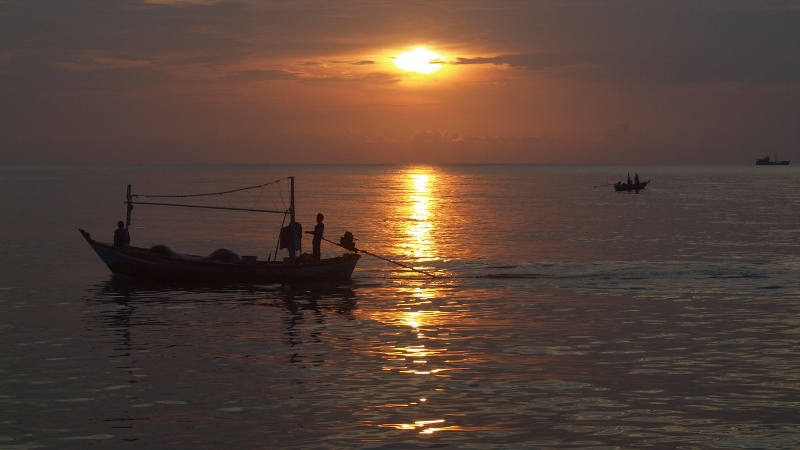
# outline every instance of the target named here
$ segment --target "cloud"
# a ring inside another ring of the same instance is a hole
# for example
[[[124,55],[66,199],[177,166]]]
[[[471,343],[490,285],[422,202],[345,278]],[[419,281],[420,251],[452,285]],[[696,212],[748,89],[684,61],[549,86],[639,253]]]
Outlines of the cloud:
[[[385,73],[375,73],[364,75],[353,75],[349,76],[333,75],[315,75],[299,72],[292,72],[284,70],[245,70],[230,75],[226,77],[226,81],[231,82],[239,82],[248,83],[266,81],[282,81],[289,80],[310,83],[364,83],[375,84],[394,83],[398,81],[396,77]]]
[[[286,80],[295,80],[300,78],[301,74],[280,70],[247,70],[238,72],[227,77],[227,81],[249,83],[259,81]]]
[[[143,4],[148,4],[164,6],[176,6],[178,7],[196,5],[211,5],[219,3],[226,0],[143,0]]]
[[[517,69],[539,70],[549,68],[584,64],[588,64],[593,62],[590,58],[585,55],[578,55],[562,53],[532,53],[528,54],[508,54],[489,57],[458,57],[449,64],[458,65],[485,65],[506,66]]]
[[[67,70],[80,72],[98,70],[118,70],[148,68],[154,67],[155,64],[153,60],[145,59],[133,59],[122,56],[117,56],[103,52],[98,52],[81,52],[75,58],[57,62],[53,64],[56,67],[62,68]]]
[[[431,130],[418,131],[412,134],[409,138],[403,141],[414,144],[439,144],[448,143],[471,142],[485,142],[491,139],[484,136],[480,136],[468,134],[457,131],[451,131],[435,129]]]
[[[330,130],[351,129],[369,141],[346,141],[364,152],[358,161],[456,160],[460,154],[472,161],[550,161],[621,160],[631,155],[646,156],[634,147],[659,148],[649,154],[653,161],[674,153],[667,144],[697,149],[697,141],[708,147],[741,152],[766,144],[783,154],[800,148],[796,122],[800,112],[800,7],[796,0],[672,0],[668,2],[443,0],[399,2],[355,0],[142,0],[118,1],[44,0],[0,0],[0,99],[0,137],[5,144],[35,145],[41,130],[46,130],[53,156],[66,140],[87,147],[102,134],[109,149],[144,134],[148,145],[174,153],[174,161],[191,160],[193,144],[182,139],[214,128],[222,136],[242,136],[241,141],[199,139],[221,145],[246,144],[252,150],[267,145],[282,132],[308,133],[314,139],[285,139],[287,148],[301,149],[304,142],[323,148],[345,143]],[[402,73],[391,64],[391,56],[423,44],[443,55],[446,65],[430,77]],[[528,157],[537,151],[547,153],[542,158]]]

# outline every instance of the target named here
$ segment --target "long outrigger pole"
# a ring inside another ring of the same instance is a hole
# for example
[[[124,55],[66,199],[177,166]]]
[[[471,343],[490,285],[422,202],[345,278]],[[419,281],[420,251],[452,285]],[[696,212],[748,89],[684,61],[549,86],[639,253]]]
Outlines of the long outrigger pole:
[[[418,269],[389,259],[358,248],[354,246],[352,248],[348,248],[336,242],[330,240],[323,237],[322,239],[330,243],[348,250],[352,250],[358,252],[364,253],[371,256],[378,258],[391,263],[434,278],[437,276],[429,272]]]

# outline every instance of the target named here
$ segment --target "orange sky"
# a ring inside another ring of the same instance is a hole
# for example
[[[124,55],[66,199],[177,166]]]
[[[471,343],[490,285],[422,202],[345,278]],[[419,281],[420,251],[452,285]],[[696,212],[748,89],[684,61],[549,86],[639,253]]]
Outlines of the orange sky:
[[[0,3],[0,164],[308,163],[753,163],[756,158],[777,153],[780,159],[800,159],[800,1],[528,1],[468,0],[449,1],[171,0],[130,1],[12,0]],[[442,54],[441,69],[429,75],[400,70],[392,59],[419,46]]]

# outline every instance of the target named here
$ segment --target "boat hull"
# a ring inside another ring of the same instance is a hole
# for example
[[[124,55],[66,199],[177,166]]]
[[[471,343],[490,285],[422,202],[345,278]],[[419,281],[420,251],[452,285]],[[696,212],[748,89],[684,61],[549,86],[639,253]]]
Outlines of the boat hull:
[[[112,245],[95,241],[83,230],[79,231],[113,274],[137,279],[166,282],[219,283],[274,283],[349,280],[360,257],[358,254],[347,254],[340,257],[324,259],[315,264],[290,264],[277,261],[256,261],[251,263],[206,261],[198,257],[185,256],[177,257],[153,252],[149,249],[133,247],[116,247]]]
[[[629,185],[625,183],[617,182],[619,183],[614,184],[615,191],[635,191],[644,189],[650,182],[649,180],[644,182],[636,183]]]
[[[763,157],[765,158],[760,158],[756,160],[756,165],[789,165],[790,161],[786,160],[782,161],[777,160],[777,154],[775,158],[776,159],[772,160],[771,160],[769,156]]]

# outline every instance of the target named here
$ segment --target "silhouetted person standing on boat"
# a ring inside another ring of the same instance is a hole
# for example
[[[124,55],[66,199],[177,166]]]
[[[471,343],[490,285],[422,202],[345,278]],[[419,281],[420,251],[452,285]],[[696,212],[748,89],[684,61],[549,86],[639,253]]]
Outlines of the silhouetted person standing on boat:
[[[635,174],[634,183],[637,185],[641,184],[640,183],[639,176],[638,178],[638,173]]]
[[[324,232],[324,226],[323,222],[324,218],[323,214],[318,213],[316,217],[317,224],[316,225],[313,232],[305,232],[314,236],[312,241],[313,257],[315,262],[319,262],[321,259],[321,251],[320,247]]]
[[[130,236],[127,229],[125,227],[125,223],[122,221],[118,221],[118,229],[114,233],[114,246],[119,247],[123,247],[130,244]]]

